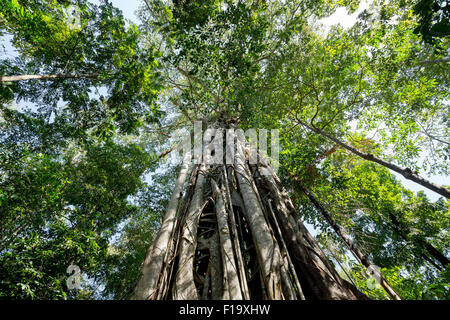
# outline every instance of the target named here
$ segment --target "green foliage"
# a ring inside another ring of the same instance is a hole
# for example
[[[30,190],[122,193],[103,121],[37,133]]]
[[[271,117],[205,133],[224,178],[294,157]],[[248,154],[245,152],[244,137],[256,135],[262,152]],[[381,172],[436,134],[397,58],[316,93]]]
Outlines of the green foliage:
[[[449,174],[448,77],[446,19],[448,11],[437,9],[438,1],[375,1],[359,15],[356,24],[347,29],[335,25],[325,34],[315,23],[343,6],[355,13],[360,1],[183,1],[147,0],[140,11],[141,25],[126,22],[119,10],[106,0],[95,6],[87,1],[36,1],[7,0],[0,3],[0,35],[9,40],[18,54],[0,59],[0,75],[68,75],[72,78],[0,82],[0,297],[11,299],[59,299],[128,298],[134,287],[148,246],[153,238],[172,189],[176,168],[155,156],[178,142],[177,128],[186,131],[194,120],[209,122],[220,117],[244,128],[280,129],[280,177],[298,207],[301,217],[319,229],[318,239],[340,274],[373,299],[387,299],[384,289],[371,283],[364,267],[355,262],[325,220],[291,182],[292,173],[312,191],[336,221],[404,299],[448,299],[449,273],[430,252],[427,244],[448,257],[450,219],[447,199],[435,201],[405,188],[389,170],[334,146],[329,139],[308,129],[300,123],[323,130],[352,147],[423,174]],[[82,290],[67,290],[68,265],[77,264],[83,272]],[[69,13],[75,9],[76,19]]]
[[[93,293],[88,280],[84,284],[84,291],[70,292],[66,285],[68,265],[77,264],[83,272],[84,277],[95,279],[101,277],[101,271],[109,258],[108,250],[111,236],[117,231],[117,225],[139,210],[136,206],[129,203],[128,197],[137,194],[139,189],[145,187],[140,177],[152,164],[152,158],[136,144],[125,145],[111,141],[98,141],[91,139],[85,144],[73,143],[69,146],[47,148],[48,153],[34,152],[30,150],[36,135],[35,129],[42,134],[49,129],[32,122],[32,126],[21,125],[22,136],[13,135],[16,128],[14,124],[3,125],[5,130],[1,140],[3,146],[0,153],[0,170],[2,174],[0,181],[0,215],[2,235],[0,246],[0,296],[18,299],[50,299],[89,298]],[[43,145],[33,145],[42,151]]]

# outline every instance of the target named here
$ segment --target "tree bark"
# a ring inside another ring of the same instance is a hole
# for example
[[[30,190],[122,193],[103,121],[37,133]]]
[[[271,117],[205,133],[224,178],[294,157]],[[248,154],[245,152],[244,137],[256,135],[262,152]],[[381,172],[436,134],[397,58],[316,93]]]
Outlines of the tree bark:
[[[228,216],[228,212],[225,208],[225,200],[223,194],[223,190],[220,190],[216,183],[212,178],[211,182],[216,201],[217,225],[219,233],[220,247],[222,250],[221,255],[223,259],[224,275],[224,284],[225,286],[223,299],[233,299],[242,300],[242,292],[238,274],[238,267],[234,255],[229,227],[228,226],[229,217]]]
[[[198,293],[195,286],[194,277],[194,270],[193,270],[195,250],[197,243],[197,228],[201,213],[204,206],[203,191],[205,181],[204,172],[199,172],[197,179],[195,190],[189,209],[188,213],[184,222],[179,253],[181,263],[176,274],[176,284],[174,287],[173,298],[179,300],[188,300],[198,299]],[[205,165],[202,165],[201,169],[205,169]]]

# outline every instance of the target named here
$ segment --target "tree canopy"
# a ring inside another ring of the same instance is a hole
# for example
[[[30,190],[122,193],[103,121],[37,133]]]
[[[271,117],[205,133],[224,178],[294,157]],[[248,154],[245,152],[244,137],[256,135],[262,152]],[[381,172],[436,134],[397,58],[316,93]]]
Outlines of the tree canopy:
[[[390,298],[380,285],[370,285],[366,267],[358,261],[330,224],[330,218],[373,264],[379,267],[385,279],[402,299],[448,299],[450,294],[449,237],[450,220],[448,199],[450,188],[430,181],[433,174],[446,178],[450,171],[449,110],[448,5],[437,1],[372,0],[367,6],[357,0],[324,1],[297,0],[289,1],[229,0],[188,1],[144,0],[138,12],[140,24],[125,20],[120,10],[106,0],[97,5],[85,0],[4,0],[0,5],[0,36],[15,52],[0,55],[0,295],[1,299],[128,299],[134,289],[146,251],[161,223],[180,165],[168,159],[196,120],[207,125],[220,118],[238,124],[243,129],[279,129],[279,177],[298,210],[298,216],[314,228],[317,240],[340,275],[373,300]],[[325,31],[320,22],[343,7],[350,13],[358,12],[356,22],[348,29],[336,24]],[[69,289],[67,282],[69,265],[78,265],[83,273],[81,289]],[[425,192],[407,190],[396,173],[439,195],[439,199],[433,202]],[[315,198],[329,219],[310,199]]]

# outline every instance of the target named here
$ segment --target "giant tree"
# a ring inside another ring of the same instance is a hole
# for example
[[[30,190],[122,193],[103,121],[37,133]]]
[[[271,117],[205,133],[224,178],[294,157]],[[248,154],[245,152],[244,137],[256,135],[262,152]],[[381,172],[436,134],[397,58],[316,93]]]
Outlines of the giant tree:
[[[446,259],[446,199],[434,203],[401,187],[384,166],[423,183],[425,174],[449,172],[444,158],[448,152],[446,98],[447,75],[445,57],[413,32],[417,22],[412,5],[393,0],[387,6],[377,1],[359,15],[356,25],[346,30],[335,26],[325,35],[315,22],[333,12],[337,5],[326,1],[144,1],[140,11],[141,25],[128,24],[107,0],[96,6],[84,1],[4,1],[0,22],[18,53],[18,58],[1,60],[2,140],[0,194],[4,234],[0,256],[3,269],[12,271],[9,284],[2,280],[2,292],[20,297],[66,296],[62,283],[64,269],[55,262],[80,262],[97,284],[106,284],[103,294],[94,289],[96,296],[141,299],[352,299],[385,298],[385,293],[368,291],[361,275],[372,262],[382,267],[384,286],[393,297],[418,297],[420,288],[444,281]],[[320,228],[317,243],[300,218],[304,218]],[[180,166],[163,160],[181,150],[186,151]],[[359,259],[346,269],[346,244]],[[423,287],[399,272],[402,263],[410,275],[419,274]],[[67,13],[73,7],[79,14],[79,24],[71,23]],[[35,104],[30,111],[14,105],[22,99]],[[57,284],[39,292],[39,278]],[[424,183],[446,197],[448,188]],[[339,1],[353,12],[359,1]],[[38,274],[27,283],[21,269]],[[264,129],[279,129],[279,148],[276,134],[268,136]],[[14,267],[14,256],[22,257]],[[292,181],[302,182],[300,189]]]
[[[305,22],[299,9],[309,10],[302,1],[285,7],[278,4],[268,4],[230,1],[223,3],[210,1],[201,6],[195,2],[177,2],[172,6],[156,1],[148,4],[147,24],[159,32],[167,54],[164,58],[168,84],[173,87],[170,102],[180,110],[181,116],[204,124],[205,137],[193,135],[194,147],[194,166],[189,168],[190,156],[182,165],[172,197],[170,201],[159,232],[149,248],[133,298],[138,299],[350,299],[366,298],[357,289],[338,275],[318,245],[299,219],[296,210],[268,161],[249,147],[239,130],[248,124],[251,95],[257,94],[254,79],[264,76],[264,66],[271,55],[281,55],[294,26]],[[251,161],[256,158],[260,160],[256,163]],[[208,144],[213,137],[215,142]]]

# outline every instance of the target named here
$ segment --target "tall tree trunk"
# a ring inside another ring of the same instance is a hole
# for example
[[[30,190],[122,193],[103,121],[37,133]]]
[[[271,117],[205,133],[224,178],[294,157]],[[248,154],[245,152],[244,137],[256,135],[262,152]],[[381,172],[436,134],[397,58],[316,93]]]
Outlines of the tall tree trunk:
[[[358,261],[362,264],[367,268],[373,267],[372,263],[367,256],[363,254],[348,236],[345,232],[336,222],[320,203],[303,185],[300,180],[296,176],[292,176],[298,187],[308,198],[311,202],[322,215],[325,219],[346,245]],[[401,300],[399,295],[395,291],[384,278],[380,273],[378,276],[380,284],[385,290],[393,300]]]
[[[183,199],[178,198],[180,182],[178,183],[170,204],[171,214],[167,214],[160,232],[148,251],[139,281],[131,299],[368,299],[351,284],[340,277],[314,239],[301,222],[291,201],[267,161],[261,156],[258,164],[250,164],[248,157],[249,151],[244,142],[234,136],[236,151],[233,164],[195,164],[192,170],[189,184],[185,190]],[[177,208],[175,217],[172,208]]]
[[[450,263],[449,259],[445,256],[437,249],[429,243],[423,239],[419,239],[417,243],[425,248],[425,249],[430,255],[432,257],[441,263],[444,268]],[[393,213],[389,212],[389,217],[394,227],[394,230],[406,241],[411,241],[411,237],[409,235],[411,232],[410,228],[401,223]],[[431,263],[436,266],[434,262]]]
[[[415,182],[447,198],[450,198],[450,190],[442,186],[437,185],[426,179],[420,176],[408,168],[403,168],[392,163],[390,163],[373,155],[362,152],[352,147],[329,134],[318,128],[309,125],[297,118],[296,119],[299,123],[304,126],[310,130],[319,134],[329,139],[344,148],[366,160],[374,162],[379,164],[400,174],[407,179]]]
[[[0,76],[0,82],[10,82],[28,80],[46,80],[69,79],[89,79],[98,78],[98,74],[92,73],[94,74],[82,74],[68,75],[64,74],[50,75],[26,75],[4,76]]]

